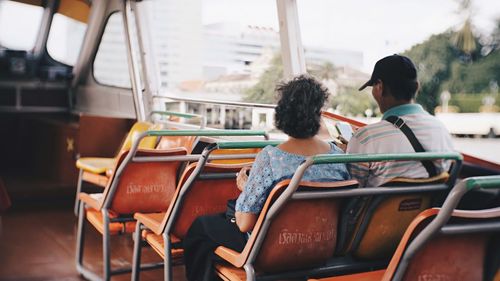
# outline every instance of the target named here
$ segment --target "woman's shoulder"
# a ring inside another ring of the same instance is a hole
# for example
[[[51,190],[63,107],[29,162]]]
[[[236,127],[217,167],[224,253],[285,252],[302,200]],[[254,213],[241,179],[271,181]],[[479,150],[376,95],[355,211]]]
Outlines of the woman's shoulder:
[[[274,150],[275,150],[275,147],[270,145],[266,145],[262,150],[258,152],[256,157],[256,161],[269,161],[269,158],[271,158]]]
[[[280,147],[273,146],[267,145],[269,146],[264,147],[259,154],[264,154],[268,157],[273,158],[277,156],[281,158],[289,156],[289,158],[306,158],[307,156],[291,153],[279,148]],[[342,150],[332,142],[325,142],[330,146],[330,150],[324,154],[344,154],[344,151]]]
[[[264,154],[268,156],[273,153],[273,152],[277,150],[278,149],[274,146],[268,145],[264,147],[259,153],[260,154]]]

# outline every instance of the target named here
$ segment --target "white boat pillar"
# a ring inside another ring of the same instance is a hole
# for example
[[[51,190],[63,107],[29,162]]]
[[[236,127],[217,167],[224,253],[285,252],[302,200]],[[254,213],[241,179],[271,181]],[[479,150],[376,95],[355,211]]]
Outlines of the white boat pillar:
[[[279,23],[280,33],[281,52],[282,56],[284,71],[284,78],[289,79],[295,76],[306,73],[306,68],[304,52],[301,39],[300,27],[299,25],[297,4],[296,0],[277,0],[277,7]]]
[[[124,0],[122,8],[123,23],[124,27],[126,43],[127,57],[132,88],[132,95],[134,103],[135,114],[138,121],[142,121],[146,120],[146,116],[144,104],[143,95],[142,89],[143,89],[139,67],[139,63],[137,57],[138,52],[136,49],[136,45],[134,41],[133,35],[134,33],[133,29],[135,28],[134,20],[132,19],[133,15],[130,2],[126,0]]]

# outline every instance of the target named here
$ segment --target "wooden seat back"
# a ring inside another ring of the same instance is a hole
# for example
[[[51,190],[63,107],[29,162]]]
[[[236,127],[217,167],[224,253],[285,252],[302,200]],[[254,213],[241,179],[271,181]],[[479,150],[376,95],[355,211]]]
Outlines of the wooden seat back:
[[[369,260],[378,259],[389,259],[394,252],[406,229],[411,222],[420,212],[431,207],[432,201],[432,193],[418,193],[398,195],[386,195],[368,196],[350,199],[344,210],[341,237],[345,240],[339,252],[343,254],[350,254],[359,259],[365,259]],[[424,179],[418,179],[396,178],[390,181],[385,187],[396,186],[403,188],[406,186],[424,186],[430,184],[434,184],[445,183],[449,177],[448,173],[443,173],[435,177]],[[360,212],[356,217],[350,214]],[[354,227],[348,225],[348,223],[354,224]],[[353,219],[354,217],[354,221],[348,222]]]
[[[187,231],[195,219],[200,216],[209,215],[224,212],[226,211],[227,201],[232,199],[236,199],[240,193],[236,185],[236,173],[246,164],[222,164],[206,163],[204,169],[194,182],[190,186],[188,192],[183,196],[183,200],[176,214],[172,214],[172,208],[174,204],[172,204],[163,222],[162,229],[171,215],[175,215],[175,222],[170,233],[181,239],[186,235]],[[174,200],[180,200],[179,195],[181,188],[196,168],[196,163],[192,163],[185,170],[179,182],[179,187],[174,196]]]
[[[290,180],[284,180],[276,185],[271,192],[258,219],[251,236],[242,254],[248,253],[255,244],[257,235],[266,235],[255,259],[255,269],[260,272],[270,273],[311,267],[323,264],[334,254],[337,240],[337,229],[340,212],[340,198],[319,198],[296,200],[288,200],[272,220],[266,233],[260,233],[267,214],[281,193],[288,187]],[[300,182],[299,192],[304,189],[311,191],[333,191],[345,187],[357,187],[357,181],[349,180],[350,181],[327,182]]]
[[[240,149],[217,149],[212,152],[211,155],[224,155],[245,154],[256,154],[260,152],[262,150],[259,148],[244,148]],[[211,160],[210,163],[223,164],[233,164],[250,163],[254,161],[254,158],[243,158],[241,159],[225,159]]]
[[[500,250],[500,233],[498,229],[471,233],[465,233],[449,235],[441,234],[435,235],[418,250],[411,260],[402,279],[406,281],[429,280],[491,280],[499,268],[497,263],[493,268],[488,263],[496,257],[498,263],[498,254]],[[428,209],[417,216],[407,229],[384,275],[383,280],[391,280],[398,266],[407,247],[422,229],[426,227],[438,213],[440,209]],[[467,211],[455,210],[447,224],[456,224],[463,226],[472,223],[500,223],[500,208],[486,210],[474,211]]]
[[[179,147],[184,147],[190,154],[193,149],[195,144],[198,137],[196,136],[162,136],[157,146],[156,145],[156,149],[162,150]]]
[[[109,210],[119,214],[131,214],[137,212],[141,212],[148,213],[165,211],[168,207],[173,196],[177,185],[177,174],[182,161],[164,162],[134,162],[130,161],[125,167],[120,176],[114,173],[109,183],[104,192],[105,201],[108,196],[113,196]],[[167,150],[138,150],[135,156],[173,156],[186,155],[186,148],[174,148]],[[128,150],[120,154],[114,170],[115,172],[119,166],[128,154]],[[116,185],[114,195],[110,191],[112,185]]]

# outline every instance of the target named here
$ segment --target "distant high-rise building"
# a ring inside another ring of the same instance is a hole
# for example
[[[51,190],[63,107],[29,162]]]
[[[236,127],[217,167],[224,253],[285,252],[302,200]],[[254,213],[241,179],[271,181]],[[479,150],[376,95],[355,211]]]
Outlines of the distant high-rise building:
[[[210,81],[224,75],[251,75],[254,80],[258,74],[263,72],[268,64],[262,62],[279,53],[280,49],[279,32],[271,28],[224,22],[205,25],[202,24],[202,0],[158,0],[156,1],[144,1],[140,5],[148,5],[149,34],[152,39],[161,87],[165,89],[177,89],[182,82],[199,80]],[[304,46],[306,62],[319,65],[329,62],[338,67],[350,67],[356,69],[361,69],[363,60],[363,53],[355,51],[334,50],[327,48],[312,47]],[[109,63],[103,59],[101,67],[109,73],[102,75],[115,76],[123,81],[128,73],[122,69],[126,62],[123,58],[124,44],[117,37],[122,37],[123,28],[119,26],[106,28],[110,34],[104,36],[110,38],[106,45],[112,44],[116,45],[116,55],[111,46],[99,51],[108,53],[110,57]],[[121,67],[120,76],[117,71],[112,71],[119,63]],[[121,21],[112,21],[114,25],[122,25]]]
[[[247,73],[251,73],[250,66],[253,62],[270,50],[275,53],[279,53],[280,45],[279,33],[275,30],[271,28],[245,25],[224,22],[213,24],[203,26],[203,41],[205,42],[203,52],[203,72],[205,79],[209,80],[224,74]],[[363,62],[363,53],[355,51],[337,50],[326,48],[308,46],[304,46],[305,59],[308,63],[321,65],[328,62],[336,66],[349,67],[357,69],[361,69]]]
[[[230,74],[235,74],[250,73],[249,65],[255,61],[265,53],[266,49],[276,51],[279,49],[279,34],[275,32],[272,28],[266,28],[253,26],[249,26],[233,23],[217,23],[215,24],[205,25],[203,29],[203,38],[205,43],[203,53],[203,72],[206,80],[211,80],[221,75]]]
[[[162,0],[160,1],[152,1],[149,11],[151,14],[151,34],[154,41],[157,61],[160,73],[161,85],[164,88],[174,88],[178,86],[181,81],[190,80],[202,79],[202,51],[203,47],[202,36],[202,5],[201,0],[185,0],[181,1],[173,0]]]

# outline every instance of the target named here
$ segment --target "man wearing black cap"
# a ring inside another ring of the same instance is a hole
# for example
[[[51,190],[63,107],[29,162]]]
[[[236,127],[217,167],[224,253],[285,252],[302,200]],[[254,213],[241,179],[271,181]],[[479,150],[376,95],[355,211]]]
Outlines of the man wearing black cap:
[[[376,64],[370,79],[359,89],[360,91],[368,86],[372,86],[372,94],[383,114],[382,120],[359,129],[352,137],[347,147],[346,153],[388,153],[433,152],[454,151],[451,137],[444,125],[436,118],[428,113],[418,104],[413,102],[419,87],[416,68],[409,58],[395,54],[379,60]],[[419,178],[426,178],[435,176],[449,168],[449,161],[406,161],[404,162],[387,162],[354,164],[350,165],[351,175],[359,181],[362,186],[379,186],[396,177]]]

